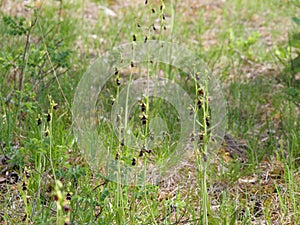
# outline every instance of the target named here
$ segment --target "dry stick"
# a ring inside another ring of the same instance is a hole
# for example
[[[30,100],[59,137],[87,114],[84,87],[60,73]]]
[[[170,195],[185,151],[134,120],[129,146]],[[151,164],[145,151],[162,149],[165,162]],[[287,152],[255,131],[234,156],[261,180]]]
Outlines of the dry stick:
[[[41,62],[43,59],[44,61],[41,66],[38,66],[38,77],[43,77],[39,80],[35,82],[38,83],[40,83],[38,82],[43,81],[46,76],[51,73],[53,69],[51,67],[44,72],[43,70],[42,72],[42,70],[47,62],[47,52],[43,54],[43,55],[37,63]],[[56,42],[56,43],[55,49],[59,48],[57,46],[61,43],[62,43],[63,40],[60,40]],[[44,34],[44,39],[48,34],[47,32],[45,36]],[[57,65],[55,69],[56,70],[59,66]],[[41,38],[38,41],[39,43],[42,38]]]
[[[61,85],[58,79],[58,77],[53,64],[50,57],[47,46],[45,42],[44,36],[42,33],[42,41],[44,46],[46,50],[47,57],[51,66],[54,76],[55,79],[58,85],[58,87],[67,105],[67,106],[71,113],[72,115],[72,109],[71,111],[70,105],[64,93]],[[42,32],[42,28],[40,23],[38,23],[40,29]]]
[[[36,15],[35,13],[35,17],[30,26],[27,35],[26,42],[25,46],[22,61],[23,59],[23,64],[21,68],[19,84],[19,88],[20,94],[19,100],[18,113],[20,112],[23,95],[22,91],[23,89],[25,78],[25,71],[28,61],[28,55],[27,53],[29,49],[30,45],[30,40],[31,32],[37,21],[38,17],[37,13]]]
[[[30,26],[29,30],[27,34],[26,42],[23,55],[23,63],[24,63],[21,68],[19,84],[19,91],[22,91],[24,84],[25,76],[25,72],[26,66],[28,62],[28,54],[27,54],[30,44],[30,38],[32,29],[35,25],[37,21],[38,17],[36,14],[35,17]],[[21,102],[21,97],[20,100]]]
[[[63,0],[59,0],[60,4],[59,7],[58,16],[58,20],[57,33],[61,32],[60,31],[60,23],[62,15],[62,10]]]
[[[108,182],[106,179],[105,181],[93,188],[92,191],[94,191],[98,188],[108,183]]]
[[[48,88],[53,81],[55,81],[56,78],[54,77],[53,77],[48,81],[46,82],[48,83],[43,83],[43,89],[44,89]],[[69,71],[71,69],[69,68],[65,69],[65,70],[61,72],[56,75],[57,77],[57,78],[61,76],[62,75],[63,75]],[[37,87],[40,83],[41,82],[43,81],[41,80],[40,80],[36,82],[34,86],[34,88],[38,88]]]
[[[14,90],[18,89],[17,88],[17,79],[18,69],[19,68],[15,67],[15,65],[13,65],[13,69],[14,73],[13,71],[13,76]]]
[[[46,37],[54,30],[55,26],[52,26],[44,35],[44,39]],[[39,37],[36,43],[39,43],[42,39],[43,38]]]
[[[188,219],[181,221],[170,224],[171,225],[186,224],[193,222],[197,222],[201,220],[201,218],[197,218],[199,219],[192,219],[194,220]]]
[[[95,220],[93,221],[97,221],[97,220],[101,214],[103,210],[103,207],[101,207],[99,212],[95,215]]]

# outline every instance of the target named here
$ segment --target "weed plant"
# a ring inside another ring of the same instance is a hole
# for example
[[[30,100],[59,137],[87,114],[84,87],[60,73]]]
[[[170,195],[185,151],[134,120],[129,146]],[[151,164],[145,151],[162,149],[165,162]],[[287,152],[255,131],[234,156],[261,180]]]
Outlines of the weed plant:
[[[285,29],[287,21],[294,17],[294,22],[298,23],[296,7],[291,3],[275,1],[269,2],[239,1],[208,3],[189,7],[178,1],[145,1],[122,7],[111,1],[95,1],[69,2],[61,0],[53,3],[45,1],[29,2],[25,9],[19,1],[0,1],[0,8],[0,63],[0,224],[259,224],[299,224],[299,146],[300,141],[297,75],[297,34],[285,38],[280,28]],[[103,171],[92,171],[88,163],[81,153],[72,130],[72,100],[75,88],[85,70],[97,56],[122,43],[131,42],[133,47],[139,42],[148,42],[152,40],[178,42],[184,44],[202,58],[213,71],[220,74],[228,102],[229,134],[224,144],[212,158],[207,148],[210,113],[206,87],[199,87],[196,76],[190,76],[171,66],[149,61],[137,65],[134,55],[128,68],[114,68],[114,76],[108,81],[98,97],[95,119],[99,138],[105,141],[104,146],[110,149],[116,159],[134,167],[141,163],[159,162],[170,156],[176,147],[180,131],[178,114],[171,104],[156,97],[142,96],[130,110],[130,123],[136,125],[135,136],[144,141],[138,150],[128,147],[116,135],[110,119],[113,106],[120,101],[119,96],[123,86],[139,79],[149,80],[158,75],[177,82],[192,96],[194,103],[190,110],[203,126],[201,132],[191,134],[195,156],[177,173],[168,180],[141,187],[112,182],[105,177]],[[101,10],[96,20],[92,21],[93,11],[98,5],[117,12],[117,18],[108,16]],[[160,135],[153,137],[149,128],[152,119],[162,127]],[[22,6],[23,15],[8,12],[9,4]],[[150,139],[159,147],[149,149],[145,142]],[[272,41],[271,46],[265,42],[269,37]],[[212,43],[207,45],[206,34]],[[156,121],[157,114],[162,119]],[[266,33],[265,27],[271,28]]]

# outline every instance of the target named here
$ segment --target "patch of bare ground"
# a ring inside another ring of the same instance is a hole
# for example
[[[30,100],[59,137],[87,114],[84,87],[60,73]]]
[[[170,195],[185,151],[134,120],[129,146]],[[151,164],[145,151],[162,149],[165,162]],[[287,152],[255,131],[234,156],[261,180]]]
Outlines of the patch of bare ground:
[[[247,5],[250,1],[244,1],[244,6],[239,10],[235,9],[232,2],[222,0],[212,1],[213,0],[201,1],[190,0],[178,3],[178,9],[182,14],[181,22],[194,22],[198,20],[200,15],[205,20],[203,25],[207,28],[201,35],[202,42],[204,49],[208,49],[213,46],[218,44],[216,37],[226,30],[238,25],[242,25],[245,30],[255,31],[261,33],[261,41],[267,46],[272,46],[283,41],[286,41],[288,33],[291,27],[291,20],[289,16],[282,16],[271,10],[275,10],[265,6],[261,9],[258,7],[256,11],[249,12]],[[194,32],[194,38],[197,38],[198,33]],[[191,38],[193,38],[193,34],[191,34]],[[283,3],[282,8],[285,7]],[[273,17],[272,15],[277,15]]]
[[[0,7],[1,11],[5,13],[5,14],[17,16],[21,16],[27,18],[29,18],[31,14],[30,9],[26,8],[25,6],[31,2],[29,1],[24,1],[18,0],[14,1],[4,0],[2,1],[1,2]]]
[[[211,211],[215,216],[220,213],[219,209],[222,208],[222,197],[225,193],[230,196],[228,198],[236,201],[237,224],[243,224],[239,223],[246,218],[250,224],[280,224],[294,224],[293,220],[295,211],[291,197],[290,185],[285,178],[287,175],[284,169],[284,163],[276,159],[276,157],[267,158],[259,163],[255,169],[255,173],[242,176],[238,180],[229,182],[221,178],[221,171],[226,171],[229,164],[236,160],[247,162],[247,157],[245,153],[246,145],[242,142],[238,142],[232,139],[232,137],[228,136],[225,143],[218,153],[220,158],[215,159],[211,161],[210,168],[217,168],[217,173],[214,178],[209,178],[208,183],[208,192],[210,200]],[[194,161],[190,161],[184,165],[182,169],[171,177],[160,184],[160,199],[176,200],[178,191],[180,189],[180,197],[182,201],[189,202],[190,206],[193,205],[196,211],[200,213],[201,209],[198,201],[201,194],[201,188],[198,186],[201,181],[197,173],[197,168]],[[300,182],[299,172],[294,171],[292,174],[295,184]],[[190,215],[186,213],[181,219],[182,222],[191,220]],[[295,196],[299,196],[299,192],[295,192]],[[246,212],[250,212],[251,217],[248,216]]]

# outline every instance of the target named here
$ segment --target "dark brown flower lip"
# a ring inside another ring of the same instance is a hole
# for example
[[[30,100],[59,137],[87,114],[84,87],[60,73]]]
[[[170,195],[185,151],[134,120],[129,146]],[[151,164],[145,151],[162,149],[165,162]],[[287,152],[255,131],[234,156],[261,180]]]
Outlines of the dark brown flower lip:
[[[121,84],[121,82],[119,78],[116,79],[116,83],[119,87]]]
[[[132,166],[135,166],[136,164],[136,159],[134,158],[132,158]]]
[[[120,74],[119,73],[118,68],[116,66],[114,73],[116,75]]]
[[[47,118],[47,122],[50,122],[51,120],[51,114],[49,112],[46,117]]]
[[[71,200],[71,194],[68,192],[66,196],[66,200]]]
[[[37,119],[37,124],[38,126],[41,125],[42,121],[40,117]]]

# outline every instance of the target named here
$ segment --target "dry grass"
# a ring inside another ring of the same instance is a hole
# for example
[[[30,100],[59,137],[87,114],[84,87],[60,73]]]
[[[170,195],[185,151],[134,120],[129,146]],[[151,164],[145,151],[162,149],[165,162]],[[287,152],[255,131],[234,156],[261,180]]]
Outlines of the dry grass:
[[[217,213],[222,204],[222,194],[229,193],[229,198],[237,201],[236,207],[240,212],[239,217],[244,218],[247,210],[252,208],[253,214],[248,224],[265,224],[267,220],[272,224],[293,224],[294,212],[291,198],[290,187],[286,175],[286,162],[279,160],[276,156],[267,157],[258,163],[251,173],[245,169],[247,173],[229,182],[222,178],[237,159],[242,166],[242,170],[247,167],[248,157],[247,153],[248,149],[247,142],[228,135],[222,147],[218,151],[218,157],[211,162],[211,169],[217,172],[216,176],[209,179],[209,195],[211,199],[211,212]],[[266,3],[260,3],[249,1],[244,1],[244,5],[258,4],[262,5],[249,10],[244,6],[238,11],[231,2],[219,0],[214,1],[210,0],[204,1],[189,0],[177,2],[177,24],[181,24],[190,32],[184,35],[188,37],[186,41],[188,45],[198,45],[203,52],[226,48],[230,41],[228,31],[240,27],[240,33],[236,30],[236,38],[241,39],[248,37],[253,31],[262,34],[254,47],[253,52],[258,53],[263,51],[265,55],[271,54],[276,46],[286,41],[288,37],[288,33],[291,28],[290,15],[280,15],[279,8],[272,8]],[[231,81],[239,79],[246,83],[262,77],[273,81],[278,75],[278,68],[275,61],[270,58],[266,61],[255,57],[249,58],[241,53],[237,59],[227,55],[221,56],[214,65],[215,74],[222,73],[227,68],[224,87],[229,87]],[[100,17],[103,21],[101,31],[109,30],[111,20],[120,20],[129,11],[142,5],[141,1],[135,0],[131,1],[111,1],[107,7],[114,12],[116,16],[106,14],[105,10],[100,10],[96,2],[84,1],[85,5],[76,12],[66,12],[62,16],[71,15],[83,16],[83,20],[86,27],[87,36],[89,40],[98,39],[102,45],[108,44],[108,40],[102,39],[101,34],[94,34],[90,31],[96,29]],[[161,184],[158,199],[176,199],[176,193],[180,190],[183,202],[188,198],[196,201],[201,190],[197,186],[197,169],[194,161],[190,161],[177,173]],[[270,116],[275,128],[280,128],[281,116],[276,110],[271,99],[267,99],[274,93],[266,93],[266,102],[257,109],[261,112],[260,121],[266,121],[266,115]],[[8,14],[29,17],[29,11],[23,6],[28,2],[20,1],[8,1],[2,1],[1,9]],[[91,47],[86,48],[85,38],[79,34],[77,44],[82,55],[88,54],[96,57],[102,50]],[[21,199],[14,194],[17,188],[14,184],[4,187],[9,189],[13,207],[22,208],[16,203]],[[290,171],[294,185],[300,182],[299,171]],[[268,141],[268,135],[264,133],[261,137],[260,144]],[[274,89],[281,93],[282,86],[274,82]],[[179,42],[185,41],[185,37],[179,36],[174,39]],[[296,186],[294,196],[300,197]],[[203,22],[202,27],[198,27],[199,20]],[[197,201],[194,206],[200,211]],[[187,217],[182,216],[182,221],[187,221]],[[284,210],[280,199],[284,199]],[[150,3],[156,6],[160,1]],[[178,29],[178,34],[185,31]],[[232,68],[227,69],[229,64]],[[257,124],[258,129],[261,124]]]

